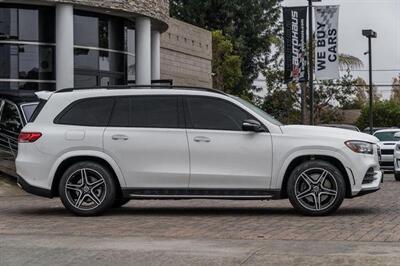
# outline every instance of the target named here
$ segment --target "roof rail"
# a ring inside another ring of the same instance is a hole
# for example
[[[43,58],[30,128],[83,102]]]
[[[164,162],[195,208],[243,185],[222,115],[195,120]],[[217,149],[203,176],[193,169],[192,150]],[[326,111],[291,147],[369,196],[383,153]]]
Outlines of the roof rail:
[[[55,93],[60,93],[78,91],[84,90],[99,89],[113,90],[128,89],[167,89],[188,90],[194,90],[210,92],[221,94],[227,94],[217,89],[215,89],[202,87],[190,86],[186,86],[166,85],[114,85],[110,86],[101,86],[83,87],[67,88],[56,91]]]

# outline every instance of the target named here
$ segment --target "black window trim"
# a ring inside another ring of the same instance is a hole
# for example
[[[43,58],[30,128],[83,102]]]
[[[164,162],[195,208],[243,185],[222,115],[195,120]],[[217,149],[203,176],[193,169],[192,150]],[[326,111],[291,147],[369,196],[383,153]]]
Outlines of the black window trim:
[[[234,103],[225,99],[217,97],[200,95],[184,95],[183,99],[184,107],[184,111],[186,123],[186,129],[203,130],[212,131],[216,131],[237,132],[245,132],[247,131],[239,130],[215,129],[207,129],[195,128],[192,123],[192,119],[188,106],[188,98],[209,98],[215,100],[219,100],[235,106],[244,112],[248,114],[249,118],[249,119],[253,119],[261,124],[261,125],[264,130],[264,132],[259,132],[262,133],[268,133],[270,132],[264,123],[263,123],[257,118],[242,107],[237,104]]]
[[[115,106],[115,102],[114,100],[114,105],[112,109],[112,111],[107,124],[107,127],[114,128],[130,128],[135,129],[139,128],[150,129],[185,129],[186,127],[186,121],[184,109],[183,104],[183,100],[182,95],[178,95],[170,94],[172,95],[162,94],[145,94],[141,95],[133,95],[113,96],[109,96],[114,99],[119,98],[128,98],[137,97],[135,98],[144,97],[176,97],[177,99],[178,121],[178,127],[152,127],[148,126],[146,127],[140,126],[142,127],[130,126],[111,126],[110,123],[112,117],[114,112]]]

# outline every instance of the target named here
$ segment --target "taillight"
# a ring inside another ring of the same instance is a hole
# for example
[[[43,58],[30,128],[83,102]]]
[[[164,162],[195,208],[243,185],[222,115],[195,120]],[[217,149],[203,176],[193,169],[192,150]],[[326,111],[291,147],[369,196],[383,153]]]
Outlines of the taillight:
[[[18,142],[21,143],[31,143],[37,141],[42,135],[42,133],[38,132],[21,132],[19,135]]]

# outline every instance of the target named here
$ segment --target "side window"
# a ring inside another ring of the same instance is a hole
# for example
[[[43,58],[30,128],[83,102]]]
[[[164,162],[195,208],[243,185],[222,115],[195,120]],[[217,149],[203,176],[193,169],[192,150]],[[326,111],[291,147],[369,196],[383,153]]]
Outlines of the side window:
[[[0,129],[13,132],[18,133],[20,132],[23,126],[20,115],[18,111],[17,106],[8,102],[4,102],[3,109],[1,114],[0,123]]]
[[[87,126],[107,126],[114,102],[112,98],[107,98],[94,98],[77,101],[68,107],[56,118],[55,123],[58,124],[70,125]]]
[[[242,125],[243,121],[251,117],[248,113],[235,105],[226,101],[209,97],[187,97],[187,110],[189,117],[189,128],[200,129],[219,130],[242,131]]]
[[[156,128],[179,128],[183,121],[182,116],[179,111],[179,106],[178,97],[174,96],[134,96],[132,97],[126,97],[116,98],[116,102],[109,126],[118,127],[133,127]]]

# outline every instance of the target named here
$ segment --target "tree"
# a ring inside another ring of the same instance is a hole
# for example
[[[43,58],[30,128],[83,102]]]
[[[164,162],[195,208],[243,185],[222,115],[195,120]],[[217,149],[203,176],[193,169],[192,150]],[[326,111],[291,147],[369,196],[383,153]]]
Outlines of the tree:
[[[379,127],[396,127],[400,126],[400,105],[394,101],[390,100],[391,101],[378,101],[374,102],[373,108],[374,120],[374,126]],[[369,107],[367,104],[362,110],[359,118],[356,123],[359,128],[365,128],[369,126]]]
[[[221,90],[228,93],[232,93],[232,92],[242,77],[241,66],[241,58],[237,55],[233,54],[233,44],[227,37],[222,34],[222,31],[215,31],[212,33],[213,45],[213,60],[212,64],[213,78],[213,87]]]
[[[170,3],[171,16],[187,22],[212,31],[219,30],[232,41],[234,54],[239,55],[241,59],[241,69],[243,77],[234,88],[232,92],[237,95],[243,95],[252,96],[253,82],[269,62],[270,55],[273,54],[272,45],[275,40],[280,33],[281,29],[279,22],[281,13],[280,6],[281,0],[204,0],[200,1],[186,0],[171,0]]]
[[[393,101],[399,104],[400,102],[400,73],[398,76],[393,78],[392,88],[391,99]]]

